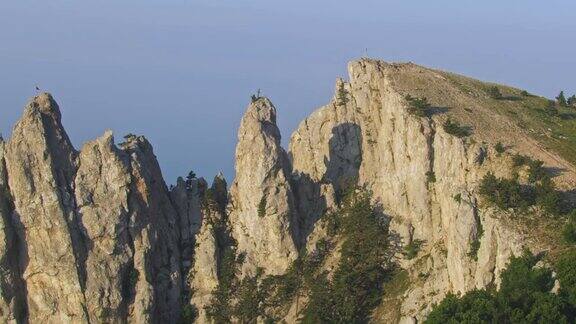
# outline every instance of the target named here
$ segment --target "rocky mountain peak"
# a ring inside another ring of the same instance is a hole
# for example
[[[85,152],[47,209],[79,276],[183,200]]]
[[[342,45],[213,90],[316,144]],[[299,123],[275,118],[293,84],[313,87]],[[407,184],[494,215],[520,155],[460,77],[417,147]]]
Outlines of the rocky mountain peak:
[[[538,252],[560,247],[511,225],[508,211],[484,205],[479,186],[487,174],[513,179],[515,169],[521,178],[526,172],[512,162],[525,154],[543,160],[545,167],[558,172],[552,180],[569,189],[575,178],[573,164],[545,146],[546,137],[533,137],[511,119],[509,111],[529,113],[532,108],[544,119],[540,111],[547,99],[524,95],[520,90],[502,86],[502,91],[516,100],[490,99],[482,82],[412,64],[399,64],[363,59],[348,64],[349,79],[336,79],[333,99],[305,119],[290,137],[289,154],[280,146],[281,135],[276,122],[277,110],[269,98],[253,98],[241,120],[235,154],[236,175],[229,189],[222,172],[215,176],[210,188],[206,180],[191,173],[168,190],[151,144],[144,136],[129,135],[116,147],[111,130],[75,151],[62,125],[60,109],[50,94],[39,94],[28,103],[9,140],[0,140],[0,322],[156,323],[189,320],[195,316],[200,323],[215,321],[214,309],[225,323],[246,315],[240,299],[261,294],[264,280],[284,296],[260,312],[286,322],[297,322],[311,297],[299,271],[320,271],[304,275],[326,274],[326,287],[334,277],[357,267],[339,268],[345,248],[343,213],[346,209],[346,195],[365,192],[370,215],[390,231],[389,242],[382,244],[394,265],[404,269],[406,290],[388,296],[370,318],[377,322],[392,322],[403,316],[406,322],[420,321],[448,292],[463,292],[498,284],[500,275],[511,256],[520,254],[524,246]],[[414,97],[426,111],[414,112]],[[496,113],[501,105],[507,107],[505,113]],[[315,270],[297,268],[314,264]],[[507,147],[496,149],[501,140]],[[541,212],[534,205],[529,212]]]
[[[276,124],[276,109],[268,98],[258,98],[249,105],[242,119],[238,134],[238,143],[236,149],[236,177],[230,191],[229,211],[233,237],[238,241],[238,250],[246,255],[246,261],[243,266],[244,272],[253,272],[258,268],[263,268],[267,274],[282,274],[297,256],[298,229],[297,220],[298,216],[294,204],[294,199],[289,178],[290,165],[286,153],[280,145],[280,132]]]
[[[31,99],[27,105],[26,110],[38,110],[40,113],[51,116],[60,123],[61,118],[61,114],[60,109],[53,97],[50,93],[45,92],[35,96]]]

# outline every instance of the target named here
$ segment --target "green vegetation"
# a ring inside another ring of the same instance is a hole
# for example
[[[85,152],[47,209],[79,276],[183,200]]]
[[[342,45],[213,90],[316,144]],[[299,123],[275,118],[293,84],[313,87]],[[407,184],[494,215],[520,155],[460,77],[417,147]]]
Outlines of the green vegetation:
[[[576,267],[574,266],[576,263],[576,250],[572,249],[560,256],[559,260],[556,263],[556,277],[560,283],[560,287],[559,294],[570,306],[574,311],[576,307]]]
[[[542,180],[549,177],[546,171],[543,166],[543,162],[539,160],[534,160],[529,157],[520,154],[516,154],[512,157],[514,169],[523,166],[528,166],[528,181],[531,183]]]
[[[561,215],[566,213],[568,208],[568,203],[560,192],[556,190],[554,185],[552,181],[549,177],[546,177],[540,181],[540,183],[536,184],[535,189],[536,203],[545,211],[552,215]]]
[[[573,265],[576,261],[576,254],[572,251],[561,258],[556,267],[561,287],[559,294],[555,294],[551,292],[554,282],[552,275],[552,270],[544,267],[536,267],[536,263],[541,259],[526,251],[521,257],[513,257],[508,266],[501,276],[502,281],[499,292],[493,289],[483,290],[474,290],[462,296],[449,294],[439,305],[435,306],[425,322],[430,324],[443,323],[573,323],[576,318],[576,269]]]
[[[186,177],[185,184],[187,190],[191,190],[192,189],[191,187],[193,180],[195,180],[197,177],[194,171],[190,171]]]
[[[409,260],[410,260],[416,257],[420,250],[422,245],[423,245],[424,241],[415,239],[417,240],[413,240],[408,244],[404,247],[404,256]]]
[[[431,106],[428,101],[427,98],[416,98],[406,94],[405,98],[409,104],[408,111],[411,114],[420,117],[427,117],[431,114],[430,113]]]
[[[507,116],[521,129],[527,130],[526,134],[540,143],[545,148],[556,153],[571,163],[576,165],[576,110],[572,107],[559,107],[553,99],[550,104],[548,99],[540,96],[528,94],[519,89],[498,85],[499,90],[515,98],[515,100],[489,100],[479,101],[479,105],[491,110],[495,115]],[[442,73],[448,80],[463,92],[476,95],[487,93],[487,89],[495,85],[449,73]],[[449,101],[443,105],[455,105]],[[552,107],[549,113],[548,107]]]
[[[470,244],[470,249],[467,255],[474,260],[477,261],[478,257],[478,252],[480,248],[480,240],[484,234],[484,230],[479,215],[475,213],[474,218],[475,218],[476,226],[476,233],[473,239]]]
[[[207,309],[209,317],[217,323],[229,323],[232,319],[237,320],[241,323],[255,323],[259,317],[263,318],[268,322],[277,322],[281,319],[275,316],[277,310],[287,306],[306,289],[315,285],[316,273],[323,262],[331,247],[327,241],[321,240],[317,242],[315,251],[309,255],[301,254],[284,275],[279,275],[264,277],[260,268],[254,276],[248,276],[241,280],[237,280],[237,266],[242,263],[237,257],[235,262],[232,253],[224,256],[221,267],[223,271],[219,277],[220,283],[211,304]]]
[[[454,194],[453,199],[459,204],[460,204],[462,200],[462,196],[461,193],[459,193],[455,195]]]
[[[566,213],[568,204],[561,192],[557,191],[552,181],[548,175],[540,172],[538,168],[534,167],[533,171],[529,171],[529,180],[533,183],[539,181],[534,185],[524,185],[520,184],[517,177],[510,179],[497,178],[491,173],[486,174],[482,180],[479,192],[488,201],[501,209],[518,208],[524,210],[531,206],[536,205],[540,206],[543,210],[552,215],[561,215]]]
[[[340,83],[338,87],[337,100],[337,104],[341,106],[345,106],[349,101],[348,95],[348,91],[345,89],[344,84],[345,83]]]
[[[236,252],[235,245],[224,247],[224,251],[219,261],[218,272],[218,278],[219,282],[218,286],[214,292],[211,302],[206,308],[207,316],[217,323],[228,323],[234,314],[234,309],[232,303],[232,297],[235,296],[239,284],[237,277],[238,265],[242,263],[242,257],[237,257]]]
[[[263,195],[258,205],[258,216],[260,217],[264,217],[266,214],[267,201],[265,195]]]
[[[427,183],[432,183],[436,182],[436,180],[435,173],[433,171],[429,171],[425,173],[427,174],[426,175]]]
[[[194,323],[198,315],[198,313],[197,308],[190,304],[185,304],[182,308],[181,313],[181,317],[179,323],[183,324]]]
[[[567,107],[568,105],[566,98],[563,91],[562,90],[556,98],[556,101],[559,106],[563,107]]]
[[[134,287],[137,285],[139,277],[139,271],[133,268],[130,272],[129,277],[129,281],[130,287]]]
[[[341,258],[330,282],[326,273],[321,273],[316,276],[310,289],[309,302],[303,313],[302,323],[362,323],[367,321],[373,308],[379,304],[382,296],[383,283],[390,278],[392,270],[388,264],[389,257],[388,252],[389,245],[387,224],[371,203],[369,194],[363,191],[352,194],[345,198],[342,209],[334,216],[335,220],[334,228],[343,240],[341,251]]]
[[[528,97],[532,96],[528,91],[524,90],[522,90],[520,94],[524,97]]]
[[[460,125],[457,121],[453,121],[452,119],[448,118],[443,124],[443,128],[446,132],[446,133],[462,138],[470,135],[469,131],[464,127]]]
[[[497,142],[494,147],[497,153],[500,154],[504,153],[506,149],[505,148],[501,142]]]
[[[539,160],[529,160],[527,164],[528,166],[528,180],[530,183],[534,183],[534,182],[546,179],[548,176],[544,168],[543,167],[543,162]]]
[[[576,94],[574,95],[573,95],[567,99],[567,104],[570,106],[576,106]]]
[[[567,222],[564,226],[562,234],[564,239],[565,243],[570,244],[576,244],[576,210],[575,211],[574,209],[568,217]]]
[[[487,93],[491,98],[496,99],[498,100],[503,98],[503,96],[498,86],[491,86],[487,89]]]
[[[258,282],[260,279],[262,273],[259,268],[256,275],[251,277],[245,277],[239,284],[236,294],[238,301],[234,308],[234,317],[238,319],[242,323],[256,323],[258,318],[261,313],[260,309],[260,305],[263,300],[263,292],[259,288]]]
[[[519,167],[527,164],[530,160],[530,158],[526,156],[518,154],[514,154],[512,158],[514,168],[515,167]]]

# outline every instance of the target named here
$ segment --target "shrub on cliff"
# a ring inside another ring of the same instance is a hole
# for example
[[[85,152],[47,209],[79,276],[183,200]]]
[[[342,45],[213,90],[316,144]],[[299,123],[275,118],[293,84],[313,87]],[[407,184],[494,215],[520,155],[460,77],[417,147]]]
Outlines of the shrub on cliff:
[[[342,237],[341,257],[336,270],[331,281],[328,281],[325,272],[317,275],[312,286],[308,305],[303,314],[303,323],[362,323],[368,321],[371,310],[380,303],[382,292],[382,284],[390,276],[389,259],[389,245],[387,224],[370,201],[370,195],[363,191],[356,190],[344,199],[343,206],[333,217],[338,218],[337,234]]]
[[[524,187],[519,183],[517,179],[500,179],[495,177],[493,173],[489,173],[484,176],[481,182],[479,190],[480,194],[488,201],[493,204],[502,209],[517,208],[526,208],[534,204],[535,202],[534,194],[532,189],[528,187]]]
[[[569,214],[567,218],[567,222],[564,226],[562,234],[563,236],[564,241],[568,244],[576,244],[576,209]]]
[[[457,137],[465,137],[470,135],[468,130],[467,128],[460,125],[457,121],[453,121],[452,119],[448,118],[443,124],[443,128],[446,132],[447,133],[453,135]]]
[[[568,105],[567,102],[566,98],[563,91],[561,91],[557,97],[556,95],[556,100],[557,104],[561,107],[566,107]]]
[[[427,98],[416,98],[406,94],[405,98],[409,105],[408,110],[409,113],[416,116],[421,117],[426,117],[430,115],[430,110],[431,106],[428,101]]]
[[[500,290],[474,290],[461,296],[450,294],[438,305],[430,313],[425,323],[542,323],[572,323],[575,318],[574,308],[570,306],[570,300],[576,281],[576,272],[572,266],[576,258],[572,256],[558,265],[560,283],[566,287],[564,291],[558,295],[551,292],[554,282],[551,269],[535,266],[540,259],[526,250],[522,257],[513,257],[506,270],[502,272]]]
[[[494,147],[497,153],[500,154],[504,153],[506,149],[505,149],[504,145],[501,142],[497,142]]]
[[[532,178],[540,180],[533,185],[524,185],[520,184],[517,178],[507,179],[501,178],[497,178],[491,173],[487,173],[480,183],[479,192],[486,200],[495,205],[501,209],[517,208],[524,209],[536,204],[545,211],[551,215],[561,215],[566,213],[568,208],[568,204],[561,192],[557,191],[552,181],[548,175],[537,173],[533,174]]]

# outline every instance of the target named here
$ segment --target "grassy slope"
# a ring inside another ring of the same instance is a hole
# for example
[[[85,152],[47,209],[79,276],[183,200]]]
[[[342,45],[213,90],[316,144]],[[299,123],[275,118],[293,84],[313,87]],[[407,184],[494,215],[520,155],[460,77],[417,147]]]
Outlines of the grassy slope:
[[[493,99],[489,97],[484,98],[485,103],[496,113],[507,116],[511,120],[516,122],[517,126],[527,131],[529,135],[543,145],[543,148],[552,150],[572,164],[576,164],[576,108],[570,107],[557,107],[559,111],[559,116],[553,116],[547,113],[548,101],[550,99],[533,95],[524,96],[521,90],[511,87],[487,83],[444,72],[443,74],[456,86],[465,91],[483,91],[489,87],[496,85],[502,92],[504,99]]]
[[[512,152],[517,152],[544,161],[547,166],[558,170],[556,181],[563,189],[576,188],[576,108],[558,108],[560,116],[553,116],[547,113],[548,99],[532,95],[522,95],[522,90],[507,86],[488,83],[451,73],[434,70],[409,63],[407,64],[386,64],[386,74],[393,87],[402,94],[417,97],[426,97],[436,109],[433,119],[439,124],[449,117],[459,121],[462,125],[470,127],[472,134],[471,140],[487,143],[492,146],[501,141]],[[488,88],[497,85],[504,99],[493,99],[488,92]]]

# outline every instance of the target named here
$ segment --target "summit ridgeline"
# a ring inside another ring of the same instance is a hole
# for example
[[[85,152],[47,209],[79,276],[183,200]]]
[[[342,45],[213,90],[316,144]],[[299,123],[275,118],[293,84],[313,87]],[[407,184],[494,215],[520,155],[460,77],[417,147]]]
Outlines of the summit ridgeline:
[[[393,64],[364,58],[348,64],[349,80],[337,79],[333,99],[302,121],[290,138],[288,152],[281,147],[281,135],[276,123],[276,108],[268,98],[254,96],[240,123],[235,158],[236,177],[229,187],[221,174],[211,184],[192,173],[168,189],[150,143],[143,136],[127,136],[124,142],[116,145],[111,131],[75,150],[62,125],[60,109],[51,95],[44,93],[31,99],[8,139],[0,139],[0,321],[24,323],[153,323],[288,322],[329,322],[336,319],[350,322],[413,323],[422,321],[450,293],[463,293],[492,286],[498,288],[510,259],[529,250],[536,254],[546,251],[542,266],[551,265],[562,252],[571,248],[560,233],[573,207],[576,153],[573,143],[576,135],[567,131],[576,124],[569,105],[557,107],[547,99],[510,87],[491,84],[409,63]]]

